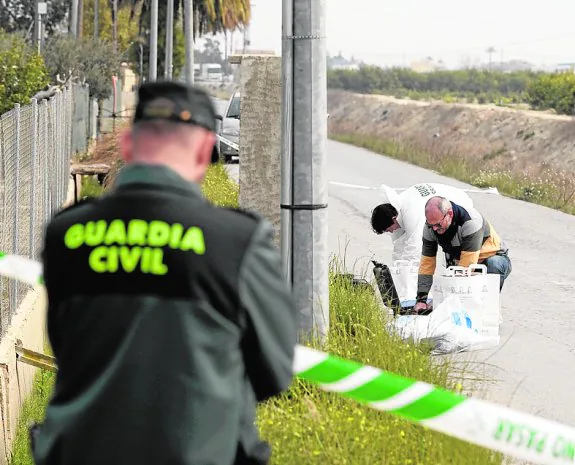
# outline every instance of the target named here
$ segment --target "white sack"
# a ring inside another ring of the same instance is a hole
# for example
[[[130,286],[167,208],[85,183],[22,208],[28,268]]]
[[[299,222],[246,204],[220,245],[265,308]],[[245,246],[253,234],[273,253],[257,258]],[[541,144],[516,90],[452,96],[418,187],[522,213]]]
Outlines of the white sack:
[[[401,316],[394,319],[391,324],[391,330],[397,333],[404,340],[411,340],[415,343],[429,343],[432,349],[432,354],[443,354],[484,349],[499,345],[499,336],[491,337],[485,336],[480,333],[481,322],[474,318],[466,311],[462,302],[456,295],[450,295],[437,306],[430,315],[415,315]]]

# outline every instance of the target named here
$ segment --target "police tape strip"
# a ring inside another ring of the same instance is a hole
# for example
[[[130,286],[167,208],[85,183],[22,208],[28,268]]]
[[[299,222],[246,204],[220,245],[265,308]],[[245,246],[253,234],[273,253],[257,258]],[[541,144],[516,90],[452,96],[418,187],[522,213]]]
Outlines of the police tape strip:
[[[222,142],[223,142],[235,150],[238,150],[239,153],[239,145],[225,138],[218,134],[216,134],[217,138]]]
[[[349,188],[364,190],[369,190],[378,191],[382,189],[379,187],[373,187],[353,184],[334,181],[329,181],[330,184],[336,185]],[[489,187],[485,189],[459,189],[468,193],[475,193],[486,194],[501,195],[496,187]],[[409,188],[399,187],[401,188],[390,188],[396,191],[404,191]]]
[[[336,393],[378,410],[388,412],[431,429],[471,443],[534,463],[551,465],[575,462],[575,428],[485,401],[471,398],[442,389],[429,384],[390,373],[377,368],[341,358],[297,344],[295,349],[294,374],[300,378],[316,384],[324,390]],[[19,280],[32,285],[42,284],[42,264],[25,257],[0,253],[0,275]]]

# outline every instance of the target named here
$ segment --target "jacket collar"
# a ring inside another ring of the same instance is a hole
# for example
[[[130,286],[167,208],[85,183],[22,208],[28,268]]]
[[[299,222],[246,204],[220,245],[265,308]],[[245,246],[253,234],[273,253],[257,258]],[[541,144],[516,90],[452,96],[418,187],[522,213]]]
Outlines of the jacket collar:
[[[202,191],[199,185],[193,182],[188,181],[182,177],[172,169],[162,165],[154,165],[137,163],[127,165],[120,170],[114,184],[114,189],[127,186],[134,184],[145,184],[158,187],[163,187],[168,189],[173,188],[186,191],[195,196],[203,197]]]

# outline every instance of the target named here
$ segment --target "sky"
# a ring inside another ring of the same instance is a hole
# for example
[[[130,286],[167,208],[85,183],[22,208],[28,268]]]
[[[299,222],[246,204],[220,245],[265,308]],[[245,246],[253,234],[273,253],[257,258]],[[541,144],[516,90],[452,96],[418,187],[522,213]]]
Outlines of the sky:
[[[537,66],[551,66],[558,63],[575,62],[575,2],[571,0],[536,0],[529,2],[514,0],[487,0],[468,2],[457,0],[396,0],[392,2],[381,0],[325,0],[327,52],[334,56],[340,52],[346,57],[352,56],[367,63],[381,66],[405,65],[429,56],[436,60],[442,60],[449,68],[458,67],[465,63],[488,62],[489,56],[485,51],[492,45],[496,50],[492,57],[493,61],[526,60]],[[252,0],[251,45],[253,49],[270,49],[281,54],[282,0]],[[236,49],[241,50],[242,32],[235,32]],[[223,37],[217,37],[221,41],[223,49]]]

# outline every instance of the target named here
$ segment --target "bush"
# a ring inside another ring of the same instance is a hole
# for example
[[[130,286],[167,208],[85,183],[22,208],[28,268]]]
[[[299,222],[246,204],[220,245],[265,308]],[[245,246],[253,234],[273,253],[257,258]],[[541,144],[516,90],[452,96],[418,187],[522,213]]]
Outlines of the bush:
[[[328,70],[328,88],[341,89],[359,93],[385,94],[400,98],[408,97],[413,100],[430,99],[442,100],[448,103],[461,102],[487,104],[496,104],[500,106],[508,106],[527,102],[535,110],[554,110],[560,114],[572,115],[575,110],[575,74],[571,72],[549,73],[526,71],[519,71],[507,73],[474,69],[467,70],[439,71],[421,73],[402,68],[383,69],[376,66],[365,66],[357,70]]]
[[[503,96],[520,100],[528,85],[543,74],[529,71],[520,71],[507,73],[474,69],[467,70],[439,71],[420,73],[406,68],[393,68],[385,69],[375,66],[365,66],[357,70],[328,70],[328,88],[340,89],[363,93],[380,93],[390,95],[401,96],[406,94],[413,98],[433,97],[439,99],[449,96],[456,100],[465,100],[472,101],[476,98],[487,103],[496,102]]]
[[[32,97],[49,83],[49,77],[42,57],[25,42],[24,38],[17,34],[6,34],[0,28],[0,115],[12,109],[16,103],[24,105],[30,103]]]
[[[100,99],[107,99],[113,92],[112,75],[120,72],[121,57],[118,53],[114,53],[112,43],[102,39],[84,38],[78,39],[68,36],[53,36],[46,42],[45,57],[46,63],[53,81],[85,83],[89,85],[90,97]]]
[[[571,115],[574,113],[575,95],[575,74],[572,72],[564,72],[555,74],[543,75],[536,80],[529,84],[526,90],[527,101],[534,109],[541,110],[552,109],[561,114]]]

